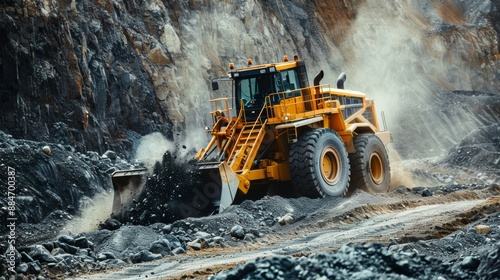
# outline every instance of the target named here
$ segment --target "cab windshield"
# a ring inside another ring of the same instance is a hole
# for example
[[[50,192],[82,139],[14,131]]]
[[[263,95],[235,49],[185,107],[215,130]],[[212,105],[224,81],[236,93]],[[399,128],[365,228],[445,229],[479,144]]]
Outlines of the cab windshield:
[[[281,92],[286,92],[296,90],[300,88],[298,76],[295,69],[291,69],[283,71],[243,77],[235,80],[236,100],[242,100],[245,107],[256,108],[260,108],[264,105],[265,97],[272,93]],[[278,100],[270,100],[273,104],[280,101]],[[237,106],[239,107],[240,103],[238,102]]]

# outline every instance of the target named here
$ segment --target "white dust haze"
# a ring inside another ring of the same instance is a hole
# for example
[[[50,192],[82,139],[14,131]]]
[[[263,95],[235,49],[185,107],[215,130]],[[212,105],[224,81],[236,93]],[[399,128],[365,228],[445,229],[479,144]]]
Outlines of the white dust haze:
[[[342,47],[343,51],[347,53],[347,61],[346,70],[348,78],[347,83],[348,88],[359,90],[375,100],[380,125],[382,125],[381,112],[384,112],[389,130],[393,132],[394,139],[411,151],[413,145],[412,141],[418,141],[421,147],[426,147],[429,151],[421,151],[416,145],[414,150],[406,153],[414,157],[419,157],[430,152],[436,155],[444,153],[461,139],[460,132],[466,128],[458,126],[464,120],[448,116],[451,120],[446,123],[440,122],[443,118],[438,112],[431,110],[409,110],[409,108],[425,108],[432,103],[438,88],[461,88],[454,75],[449,75],[458,69],[466,69],[462,60],[456,57],[450,61],[449,45],[441,36],[429,36],[428,26],[410,1],[399,0],[390,2],[379,0],[368,0],[360,7],[347,39]],[[414,184],[411,172],[407,169],[393,144],[388,146],[391,163],[391,190],[401,184],[411,188]],[[411,124],[411,128],[402,127],[401,120]],[[396,139],[400,134],[411,139]],[[410,136],[413,131],[418,131],[422,134]]]
[[[164,153],[168,151],[175,153],[176,147],[175,143],[167,139],[163,134],[159,132],[155,132],[144,136],[140,138],[140,142],[136,149],[134,158],[140,162],[147,168],[149,172],[152,172],[154,167],[157,162],[161,163],[163,158]]]
[[[420,133],[413,136],[415,141],[429,149],[426,153],[437,155],[444,153],[475,127],[475,118],[472,112],[465,111],[457,106],[455,114],[445,115],[434,109],[426,110],[436,104],[434,99],[439,93],[439,89],[472,89],[463,80],[471,75],[460,55],[450,49],[450,42],[446,42],[446,36],[436,32],[426,19],[421,16],[422,11],[417,11],[418,5],[412,1],[397,0],[389,2],[381,0],[368,0],[359,9],[348,39],[341,48],[348,52],[347,73],[347,87],[367,93],[368,97],[373,98],[379,113],[383,111],[386,117],[389,130],[399,130],[402,134],[407,128]],[[411,124],[408,128],[399,126],[402,119]],[[414,151],[413,156],[418,157],[422,151]],[[411,147],[412,143],[403,143]]]
[[[63,229],[60,233],[67,233],[74,234],[82,232],[87,232],[99,229],[99,224],[103,222],[109,218],[111,214],[112,210],[113,196],[113,192],[106,192],[97,194],[90,200],[85,200],[81,208],[83,209],[80,215],[71,220]]]

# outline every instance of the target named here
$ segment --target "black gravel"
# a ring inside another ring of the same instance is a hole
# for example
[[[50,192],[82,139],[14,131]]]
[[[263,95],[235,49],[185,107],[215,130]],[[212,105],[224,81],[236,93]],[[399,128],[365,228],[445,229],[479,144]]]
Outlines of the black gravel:
[[[41,222],[49,216],[54,211],[64,211],[71,215],[76,213],[81,209],[83,201],[90,200],[96,193],[102,193],[112,190],[109,172],[110,168],[126,168],[131,166],[117,158],[113,160],[93,152],[80,153],[75,151],[74,146],[43,142],[15,139],[11,136],[0,131],[0,182],[7,182],[7,168],[15,169],[15,188],[12,192],[15,196],[17,225],[24,223],[36,224]],[[0,198],[0,216],[6,217],[8,210],[8,200],[5,192]],[[0,236],[7,232],[6,223],[0,223]],[[50,148],[50,154],[46,153],[42,150],[45,146]]]
[[[452,165],[473,168],[477,170],[496,170],[500,169],[500,125],[498,123],[476,129],[462,139],[460,142],[451,149],[446,157],[444,157],[442,161]]]
[[[440,259],[430,256],[413,252],[391,252],[381,243],[369,243],[343,247],[335,252],[322,253],[296,258],[288,256],[273,256],[248,262],[244,265],[240,265],[236,268],[225,272],[221,272],[208,278],[212,280],[251,279],[497,279],[500,274],[500,243],[489,251],[480,256],[467,258],[462,261],[453,264],[444,262]]]
[[[163,157],[162,163],[157,163],[154,168],[153,174],[149,175],[143,190],[139,196],[133,200],[129,207],[125,207],[121,213],[116,213],[115,218],[124,223],[131,223],[141,225],[150,225],[158,222],[169,223],[188,217],[202,217],[218,212],[218,199],[210,198],[211,194],[207,195],[207,185],[197,167],[193,162],[187,162],[179,161],[170,152],[166,152]],[[218,188],[216,191],[221,192]]]

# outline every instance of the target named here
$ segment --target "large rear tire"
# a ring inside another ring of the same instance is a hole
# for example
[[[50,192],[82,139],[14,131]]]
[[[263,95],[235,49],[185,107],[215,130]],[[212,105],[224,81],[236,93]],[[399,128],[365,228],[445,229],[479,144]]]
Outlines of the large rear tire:
[[[354,142],[355,153],[349,155],[351,164],[352,174],[351,178],[350,191],[353,191],[357,188],[361,189],[369,193],[384,193],[388,191],[390,184],[390,165],[386,148],[380,139],[376,135],[368,134],[356,135]]]
[[[336,132],[330,129],[314,129],[304,133],[299,137],[297,142],[291,145],[289,155],[290,169],[292,185],[300,195],[314,198],[330,196],[341,196],[345,195],[349,186],[350,172],[348,153],[342,140]]]

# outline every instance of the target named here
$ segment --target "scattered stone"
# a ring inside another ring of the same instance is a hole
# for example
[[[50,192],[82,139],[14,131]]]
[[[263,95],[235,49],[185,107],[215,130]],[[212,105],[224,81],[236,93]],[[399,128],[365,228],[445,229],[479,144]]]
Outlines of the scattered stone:
[[[477,232],[483,235],[485,235],[491,232],[491,227],[486,225],[477,225],[474,227]]]
[[[43,263],[48,263],[57,262],[57,261],[52,255],[44,246],[40,245],[33,245],[28,248],[28,252],[27,253],[33,260],[37,260]]]
[[[67,253],[72,254],[76,254],[78,251],[79,250],[78,247],[71,245],[68,244],[63,242],[58,241],[54,241],[54,245],[56,248],[60,248],[66,252]]]
[[[121,226],[122,225],[121,222],[115,219],[108,219],[103,223],[102,223],[99,225],[101,229],[107,229],[113,231],[119,229]]]
[[[116,167],[114,166],[112,167],[111,167],[106,170],[105,169],[105,174],[106,174],[110,175],[116,171],[120,170]]]
[[[172,229],[172,225],[168,224],[169,225],[165,225],[162,229],[162,231],[164,234],[168,234],[171,233]]]
[[[17,265],[15,269],[17,273],[24,274],[25,274],[25,275],[29,273],[29,265],[26,263],[22,263],[18,265]]]
[[[211,234],[206,232],[199,231],[195,233],[194,236],[199,239],[209,240],[212,236]]]
[[[51,155],[52,151],[50,147],[47,145],[45,146],[43,146],[42,149],[43,152],[48,155]]]
[[[187,243],[188,248],[190,248],[197,251],[202,249],[202,246],[200,242],[198,241],[192,241]]]
[[[474,256],[467,256],[462,260],[461,265],[464,268],[472,269],[476,269],[479,265],[481,260]]]
[[[93,151],[89,151],[88,150],[87,155],[90,161],[94,164],[98,163],[100,159],[100,157],[98,153]]]
[[[172,250],[172,254],[176,255],[181,254],[187,253],[186,252],[186,250],[182,247],[178,247]]]
[[[239,225],[236,225],[232,227],[230,232],[231,236],[239,239],[243,239],[245,235],[245,233],[243,227]]]
[[[140,252],[132,255],[131,254],[130,259],[133,263],[137,263],[150,261],[162,258],[162,255],[160,254],[155,254],[147,250],[144,250]]]
[[[93,243],[88,240],[86,236],[81,236],[74,239],[74,245],[80,248],[91,248],[93,247]]]
[[[283,216],[278,218],[278,222],[280,225],[284,225],[291,224],[293,223],[294,219],[293,215],[291,213],[287,213],[287,214]]]
[[[38,262],[37,263],[36,261],[27,263],[28,265],[28,270],[29,274],[39,274],[41,272],[41,268]]]
[[[113,151],[109,150],[105,152],[102,156],[102,158],[108,158],[113,161],[117,159],[117,154]]]
[[[75,243],[75,241],[73,237],[69,235],[61,235],[58,239],[59,242],[65,243],[70,245],[74,245]]]
[[[223,237],[217,236],[215,237],[213,237],[211,241],[214,243],[219,244],[221,244],[225,239]]]
[[[108,259],[104,261],[107,264],[107,268],[111,268],[124,266],[128,264],[124,261],[120,259]]]
[[[243,240],[251,242],[254,241],[255,237],[255,235],[251,233],[246,233],[244,236]]]
[[[200,245],[201,243],[201,248],[204,249],[206,249],[210,247],[210,244],[205,240],[201,240]]]
[[[429,197],[433,195],[432,191],[427,188],[425,188],[422,192],[422,197]]]
[[[151,252],[157,254],[161,254],[162,256],[166,256],[171,254],[171,247],[170,242],[166,239],[163,239],[153,242],[149,250]]]
[[[96,258],[100,261],[102,261],[110,259],[116,259],[116,257],[114,253],[110,252],[102,252],[98,254],[97,254]]]
[[[46,242],[48,243],[43,243],[42,246],[44,246],[48,251],[52,251],[54,249],[54,245],[53,242]]]
[[[408,192],[409,189],[406,186],[402,185],[397,185],[399,186],[395,189],[394,190],[395,193],[402,193],[400,194]]]
[[[173,249],[183,247],[181,242],[175,235],[169,234],[167,234],[162,237],[165,239],[169,242],[170,248]]]
[[[51,254],[54,256],[64,254],[68,253],[67,252],[63,250],[64,249],[57,247],[59,248],[53,248],[55,249],[51,250]]]
[[[21,261],[26,262],[31,262],[35,261],[25,252],[22,252],[20,253],[21,255]]]

